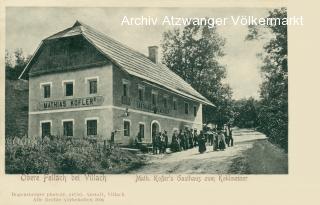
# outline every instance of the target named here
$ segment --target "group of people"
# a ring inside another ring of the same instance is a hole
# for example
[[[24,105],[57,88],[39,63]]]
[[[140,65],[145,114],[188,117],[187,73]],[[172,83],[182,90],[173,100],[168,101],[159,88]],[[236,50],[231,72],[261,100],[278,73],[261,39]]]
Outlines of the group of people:
[[[213,150],[216,151],[220,150],[223,151],[225,150],[227,146],[229,146],[227,147],[233,146],[234,142],[232,134],[231,124],[227,124],[222,128],[215,128],[207,132],[208,134],[208,142],[210,146],[213,146]]]
[[[170,146],[168,140],[168,135],[166,129],[162,132],[152,132],[152,146],[153,154],[161,154],[166,153],[166,149],[170,147],[171,152],[178,152],[196,147],[198,147],[198,151],[201,153],[205,152],[207,148],[207,145],[212,146],[214,151],[218,151],[219,150],[224,151],[228,145],[228,147],[233,146],[233,141],[231,125],[227,124],[220,128],[212,128],[205,127],[204,130],[201,130],[199,135],[196,129],[191,129],[185,128],[184,130],[180,129],[179,132],[175,130],[172,137]],[[138,135],[136,141],[139,142],[142,140],[139,134]]]
[[[152,133],[152,138],[153,154],[162,154],[166,153],[166,150],[168,146],[168,138],[167,131],[163,131],[165,132],[161,132],[155,133],[157,132]]]
[[[195,130],[186,128],[185,129],[183,132],[180,128],[179,132],[179,134],[177,130],[174,131],[172,138],[171,147],[170,147],[172,152],[176,152],[189,149],[194,147],[198,145],[198,136],[196,128]]]

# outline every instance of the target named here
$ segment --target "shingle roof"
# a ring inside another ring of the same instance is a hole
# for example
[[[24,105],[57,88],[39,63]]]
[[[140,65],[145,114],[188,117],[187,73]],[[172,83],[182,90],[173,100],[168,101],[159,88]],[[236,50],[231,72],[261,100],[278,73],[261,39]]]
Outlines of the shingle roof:
[[[146,56],[111,38],[87,25],[77,21],[73,26],[63,31],[57,33],[45,39],[48,40],[76,35],[81,35],[85,38],[104,55],[120,68],[132,75],[164,87],[176,93],[201,102],[201,103],[214,106],[213,104],[199,93],[179,76],[164,65],[159,63],[157,64],[153,62]],[[25,70],[27,70],[28,64]]]

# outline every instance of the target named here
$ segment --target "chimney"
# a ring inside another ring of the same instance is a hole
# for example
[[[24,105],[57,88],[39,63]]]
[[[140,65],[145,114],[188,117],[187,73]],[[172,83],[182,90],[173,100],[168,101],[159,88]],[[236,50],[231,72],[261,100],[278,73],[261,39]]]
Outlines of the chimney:
[[[148,47],[149,55],[149,59],[155,63],[157,64],[158,62],[158,46],[150,46]]]

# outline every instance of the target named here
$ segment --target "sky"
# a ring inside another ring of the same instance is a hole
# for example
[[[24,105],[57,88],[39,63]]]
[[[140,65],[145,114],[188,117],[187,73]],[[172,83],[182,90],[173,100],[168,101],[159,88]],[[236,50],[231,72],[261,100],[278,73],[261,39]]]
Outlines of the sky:
[[[246,16],[263,17],[267,16],[268,9],[262,8],[109,8],[97,8],[45,7],[31,7],[27,8],[19,7],[10,7],[6,9],[6,48],[9,52],[13,52],[17,48],[22,48],[25,54],[29,55],[34,53],[41,41],[43,39],[53,34],[70,27],[78,20],[100,31],[113,38],[146,55],[148,54],[148,46],[156,45],[160,47],[163,32],[175,27],[167,25],[145,26],[137,26],[121,25],[124,16],[138,18],[142,16],[162,19],[166,16],[183,17],[211,17],[216,18],[220,17],[241,16]],[[225,56],[219,60],[221,64],[226,65],[227,77],[225,80],[231,87],[233,91],[233,98],[238,99],[252,97],[259,99],[259,86],[261,83],[261,76],[260,72],[261,60],[256,57],[257,53],[262,52],[263,45],[266,43],[267,39],[263,41],[244,41],[248,31],[247,26],[234,25],[219,26],[217,30],[226,40],[226,44],[224,50]]]

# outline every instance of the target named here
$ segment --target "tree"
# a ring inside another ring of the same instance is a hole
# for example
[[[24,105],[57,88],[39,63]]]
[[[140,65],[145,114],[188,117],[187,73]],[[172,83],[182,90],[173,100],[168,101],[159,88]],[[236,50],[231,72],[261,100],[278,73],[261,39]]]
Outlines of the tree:
[[[181,77],[204,96],[216,105],[216,109],[208,106],[204,108],[205,122],[213,122],[221,124],[227,122],[231,115],[230,110],[232,93],[231,88],[227,85],[222,83],[222,81],[226,76],[226,71],[224,66],[219,63],[219,58],[224,57],[223,48],[225,44],[225,39],[218,34],[216,27],[210,28],[206,25],[195,25],[192,23],[181,29],[175,29],[167,31],[163,35],[162,48],[163,54],[162,63],[164,64]]]
[[[251,98],[238,100],[234,102],[234,111],[235,115],[234,122],[233,124],[241,128],[256,128],[258,125],[258,118],[259,106],[258,101],[251,97],[249,97]]]
[[[260,106],[260,111],[258,115],[260,127],[258,128],[267,135],[270,140],[280,145],[287,150],[288,146],[288,72],[287,57],[288,59],[287,50],[287,26],[282,24],[278,25],[269,25],[262,28],[254,27],[249,27],[249,34],[247,38],[249,40],[259,39],[262,35],[263,32],[268,31],[272,33],[273,37],[264,47],[264,54],[262,55],[263,65],[261,69],[264,79],[260,89],[260,95],[261,99]],[[284,7],[280,9],[275,9],[269,12],[268,18],[279,18],[283,21],[287,16],[287,11]]]
[[[12,55],[6,50],[5,60],[6,72],[6,78],[9,79],[14,80],[18,79],[24,68],[27,64],[31,56],[25,57],[23,53],[22,49],[16,49],[14,52],[14,59]],[[13,62],[14,60],[14,64]]]

